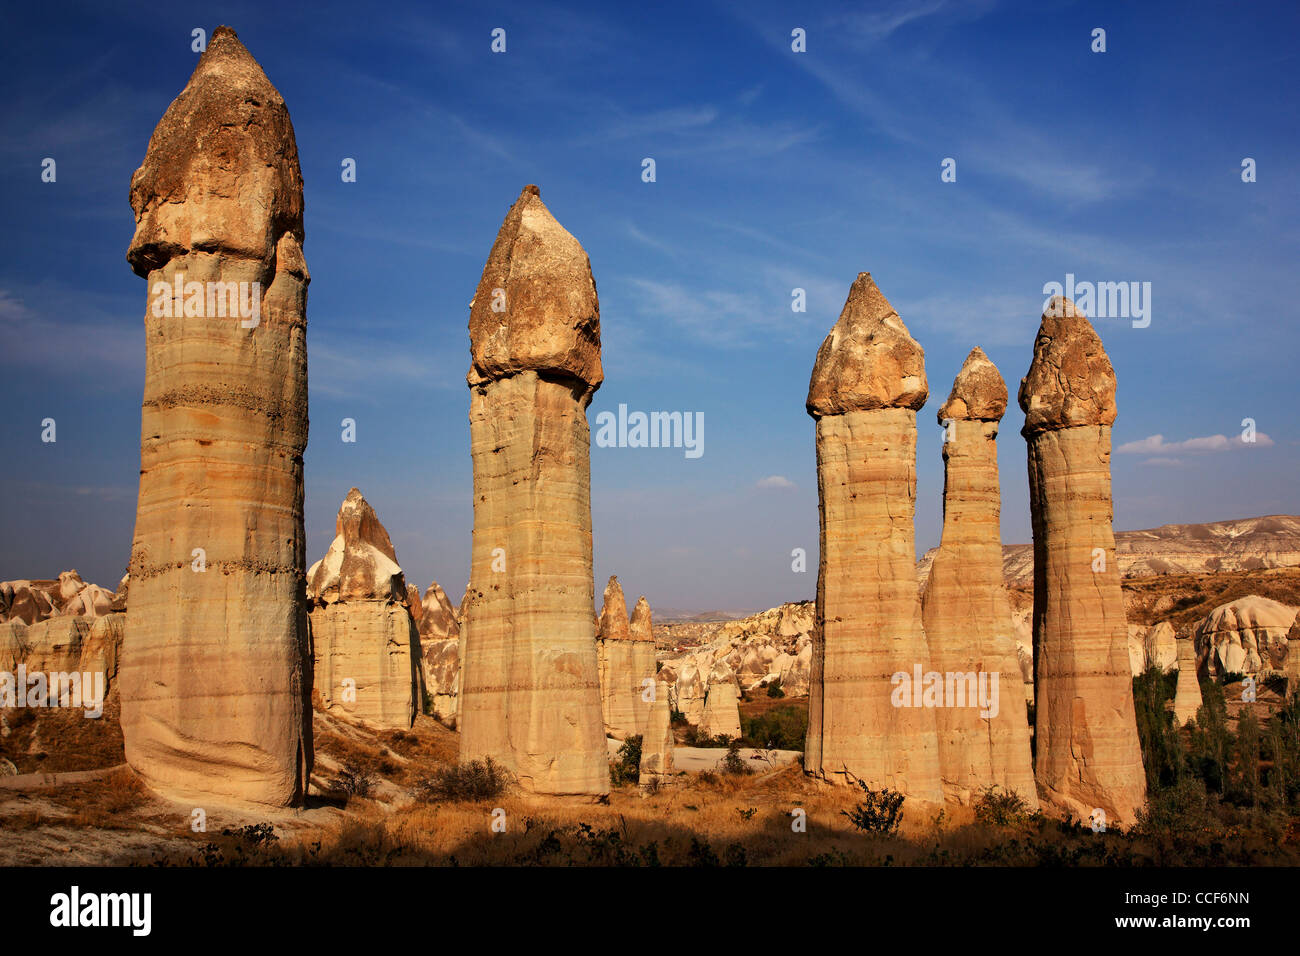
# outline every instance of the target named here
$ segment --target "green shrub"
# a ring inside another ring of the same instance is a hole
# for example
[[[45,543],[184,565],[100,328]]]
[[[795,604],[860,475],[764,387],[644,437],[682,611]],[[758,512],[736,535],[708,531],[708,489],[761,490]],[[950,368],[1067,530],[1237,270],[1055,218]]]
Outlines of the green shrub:
[[[865,781],[854,778],[854,782],[864,793],[865,799],[849,811],[841,811],[860,832],[888,835],[896,834],[899,827],[905,798],[903,794],[886,787],[879,790],[874,790],[868,787]]]
[[[1012,826],[1026,823],[1035,815],[1024,800],[1017,792],[1004,789],[994,785],[984,789],[974,804],[975,817],[979,821],[986,824],[998,826]]]
[[[767,696],[770,698],[783,698],[786,696],[781,684],[780,677],[767,686]]]
[[[616,787],[628,783],[634,784],[639,782],[639,766],[641,758],[642,742],[642,735],[635,735],[627,737],[617,752],[616,759],[610,763],[610,772],[611,784]]]
[[[1170,786],[1180,779],[1185,770],[1186,762],[1182,741],[1170,710],[1166,705],[1174,699],[1177,683],[1177,672],[1165,674],[1157,666],[1149,666],[1144,672],[1134,677],[1132,682],[1137,726],[1146,775],[1148,789]]]
[[[724,774],[733,775],[747,775],[753,772],[739,754],[740,742],[736,740],[730,740],[727,746],[727,753],[721,763],[721,769]]]
[[[724,735],[710,736],[699,726],[687,726],[683,739],[686,746],[702,748],[716,748],[727,747],[731,740]]]
[[[1200,778],[1208,792],[1222,793],[1227,783],[1227,771],[1232,744],[1232,736],[1227,726],[1226,703],[1222,686],[1212,680],[1204,680],[1201,684],[1203,702],[1197,713],[1195,725],[1190,733],[1189,767]]]
[[[784,705],[770,710],[760,716],[742,719],[743,739],[748,745],[760,749],[803,750],[807,733],[808,714],[806,709],[795,705]]]

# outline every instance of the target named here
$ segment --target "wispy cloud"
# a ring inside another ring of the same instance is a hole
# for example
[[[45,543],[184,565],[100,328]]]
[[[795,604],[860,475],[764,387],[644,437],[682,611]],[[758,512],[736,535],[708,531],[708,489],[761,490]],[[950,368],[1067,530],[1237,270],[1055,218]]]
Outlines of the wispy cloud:
[[[859,36],[873,42],[886,39],[899,29],[915,21],[942,14],[944,23],[949,26],[979,18],[993,9],[996,0],[930,0],[924,3],[913,0],[897,0],[892,3],[872,4],[872,9],[852,12],[837,18],[837,22],[846,26]]]
[[[1252,447],[1271,447],[1275,442],[1264,432],[1255,432],[1254,441],[1247,441],[1241,436],[1228,437],[1221,434],[1193,438],[1175,442],[1166,442],[1161,434],[1157,434],[1135,441],[1122,444],[1115,450],[1118,454],[1149,454],[1162,453],[1166,454],[1189,453],[1217,453]]]
[[[782,475],[772,475],[761,479],[756,483],[756,487],[760,489],[792,489],[797,486],[794,482]]]

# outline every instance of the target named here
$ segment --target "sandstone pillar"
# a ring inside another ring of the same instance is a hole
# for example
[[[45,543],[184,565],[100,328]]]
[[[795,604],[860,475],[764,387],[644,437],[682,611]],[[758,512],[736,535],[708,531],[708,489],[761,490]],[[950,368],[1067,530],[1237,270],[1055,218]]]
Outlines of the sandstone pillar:
[[[542,794],[600,796],[609,791],[594,622],[590,496],[589,429],[585,411],[602,380],[598,301],[588,259],[580,244],[551,215],[535,186],[526,187],[508,213],[492,249],[471,307],[471,436],[474,471],[474,522],[470,586],[462,625],[461,752],[464,760],[492,756],[514,773],[522,787]]]
[[[1003,584],[1000,526],[1000,494],[996,438],[1007,403],[1007,387],[995,366],[978,347],[964,361],[947,401],[938,411],[937,420],[945,429],[944,521],[940,546],[935,556],[922,603],[923,620],[934,670],[961,682],[964,699],[936,710],[940,769],[946,799],[967,805],[987,787],[995,786],[1018,793],[1031,807],[1037,808],[1023,681],[1017,657],[1009,603]]]
[[[336,522],[336,536],[324,557],[307,571],[314,668],[314,694],[325,710],[336,709],[370,725],[385,729],[410,729],[420,708],[420,642],[417,627],[408,606],[408,589],[386,529],[358,489],[352,488],[341,506]]]
[[[942,802],[934,710],[928,707],[893,707],[894,674],[929,670],[929,652],[920,613],[914,539],[916,413],[928,396],[923,351],[867,273],[861,273],[852,286],[840,318],[820,348],[810,383],[806,409],[816,421],[820,528],[820,557],[810,685],[810,715],[804,769],[825,779],[846,783],[845,770],[874,788],[891,787],[923,802]]]
[[[451,604],[443,589],[435,581],[426,589],[417,623],[420,639],[422,678],[431,700],[433,716],[445,725],[454,729],[457,725],[460,660],[459,654],[460,636],[459,612]]]
[[[616,576],[611,576],[604,591],[602,607],[597,624],[598,669],[601,688],[603,723],[606,736],[621,740],[638,732],[633,727],[635,723],[630,695],[629,626],[625,597]]]
[[[1019,404],[1025,412],[1034,549],[1035,772],[1041,800],[1085,820],[1100,807],[1109,822],[1132,823],[1145,802],[1146,784],[1136,726],[1127,643],[1127,628],[1114,540],[1110,468],[1111,428],[1116,416],[1114,371],[1095,331],[1068,299],[1056,297],[1043,315],[1030,369],[1020,385]]]
[[[137,274],[149,279],[139,498],[130,569],[131,596],[121,672],[122,723],[127,761],[158,792],[187,800],[284,806],[301,802],[309,778],[312,756],[304,576],[303,459],[308,427],[305,303],[309,277],[303,255],[302,181],[293,130],[284,101],[230,28],[218,27],[187,85],[158,124],[129,190],[137,228],[126,257]]]
[[[664,681],[657,681],[654,699],[649,708],[646,733],[642,736],[641,757],[639,767],[640,783],[642,787],[649,785],[652,779],[658,779],[662,784],[674,774],[673,751],[675,741],[671,725],[670,689]]]
[[[1173,705],[1175,723],[1180,729],[1189,720],[1194,719],[1203,702],[1197,672],[1197,663],[1194,641],[1190,634],[1176,638],[1178,677]]]
[[[741,737],[742,731],[739,710],[739,689],[734,677],[710,683],[705,701],[702,719],[700,725],[702,731],[710,738],[722,737],[731,738]]]

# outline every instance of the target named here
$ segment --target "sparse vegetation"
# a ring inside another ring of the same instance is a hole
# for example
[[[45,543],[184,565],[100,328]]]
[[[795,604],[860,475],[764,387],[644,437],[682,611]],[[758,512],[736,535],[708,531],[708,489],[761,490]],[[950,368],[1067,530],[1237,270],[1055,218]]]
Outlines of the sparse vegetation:
[[[375,776],[354,759],[345,762],[343,766],[332,780],[331,785],[335,791],[344,793],[349,797],[367,798],[371,796],[378,782]]]
[[[808,717],[807,708],[790,705],[784,705],[772,709],[756,717],[742,718],[743,740],[748,745],[759,749],[803,750],[807,733]]]
[[[853,825],[859,831],[873,834],[892,835],[898,832],[905,798],[903,794],[886,787],[879,790],[872,790],[865,781],[853,777],[849,774],[852,783],[859,787],[864,795],[864,799],[851,809],[840,811]]]
[[[509,773],[489,756],[482,760],[474,760],[442,768],[419,782],[416,788],[416,799],[424,802],[457,802],[480,801],[496,798],[501,795],[510,783]]]
[[[987,825],[1001,827],[1022,826],[1038,816],[1017,792],[1004,789],[995,785],[985,788],[975,802],[974,811],[976,820]]]
[[[720,764],[721,771],[725,774],[733,776],[743,776],[748,775],[753,772],[739,753],[740,745],[739,740],[733,740],[728,742],[726,754]]]

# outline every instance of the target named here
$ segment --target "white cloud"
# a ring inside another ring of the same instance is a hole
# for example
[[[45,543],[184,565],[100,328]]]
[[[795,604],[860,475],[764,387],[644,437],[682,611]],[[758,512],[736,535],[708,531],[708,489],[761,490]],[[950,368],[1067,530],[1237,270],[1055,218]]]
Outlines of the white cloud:
[[[1162,435],[1158,434],[1120,445],[1115,451],[1120,454],[1191,453],[1215,453],[1251,447],[1271,447],[1275,442],[1264,432],[1256,432],[1254,442],[1247,442],[1240,435],[1230,438],[1221,434],[1193,438],[1178,442],[1166,442]]]
[[[775,475],[761,478],[755,486],[761,489],[775,488],[788,489],[796,487],[795,483],[783,476],[779,475]]]

